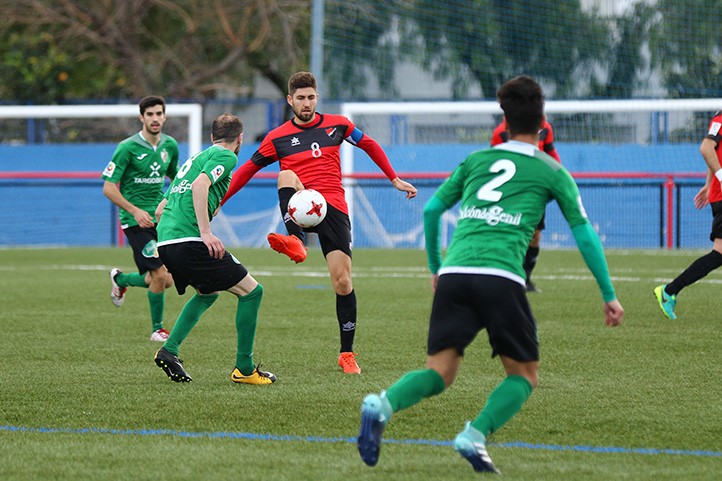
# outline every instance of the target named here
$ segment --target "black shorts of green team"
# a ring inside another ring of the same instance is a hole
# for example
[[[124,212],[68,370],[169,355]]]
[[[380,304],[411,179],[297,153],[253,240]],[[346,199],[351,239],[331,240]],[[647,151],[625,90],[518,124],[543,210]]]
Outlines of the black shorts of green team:
[[[535,318],[532,314],[524,286],[507,278],[491,275],[449,273],[440,275],[433,300],[427,347],[429,356],[448,348],[455,348],[462,356],[467,347],[482,329],[486,329],[492,350],[492,356],[503,355],[520,362],[539,361],[539,345]]]
[[[134,260],[140,274],[158,269],[163,266],[163,262],[158,255],[157,250],[157,236],[156,227],[146,228],[138,226],[133,226],[122,229],[132,249]]]
[[[188,241],[174,244],[163,245],[158,247],[160,256],[174,280],[174,284],[179,294],[183,295],[189,285],[195,288],[203,295],[226,290],[238,284],[248,273],[247,269],[231,254],[227,250],[221,259],[212,258],[207,247],[202,241]]]
[[[715,239],[722,239],[722,201],[718,202],[714,202],[710,204],[712,211],[713,216],[712,229],[710,235],[710,241],[714,242]]]
[[[340,250],[352,258],[352,246],[351,226],[349,216],[343,212],[329,204],[327,207],[327,213],[323,221],[315,227],[302,229],[305,232],[313,232],[318,235],[319,243],[324,257],[333,250]]]

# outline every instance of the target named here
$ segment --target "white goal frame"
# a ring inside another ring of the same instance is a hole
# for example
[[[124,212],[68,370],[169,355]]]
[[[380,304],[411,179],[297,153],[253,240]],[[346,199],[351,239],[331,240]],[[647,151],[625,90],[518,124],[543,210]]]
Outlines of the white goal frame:
[[[560,113],[594,113],[651,112],[700,111],[713,111],[722,109],[722,99],[716,98],[704,98],[700,99],[659,99],[637,100],[573,100],[545,101],[545,112],[549,114]],[[441,102],[383,102],[373,103],[350,102],[341,104],[340,113],[354,122],[354,117],[361,114],[377,114],[392,115],[415,114],[503,114],[497,101],[485,101],[471,102],[467,101],[455,102]],[[347,143],[343,143],[341,151],[341,164],[344,175],[354,173],[353,146]]]
[[[0,106],[0,119],[13,119],[81,118],[139,117],[139,108],[138,104],[108,104],[106,105],[48,105],[26,106]],[[198,104],[173,104],[166,104],[166,112],[169,117],[188,117],[188,141],[189,157],[202,150],[202,135],[203,117],[202,106]]]
[[[722,98],[702,98],[698,99],[586,100],[551,100],[545,102],[545,113],[550,114],[599,114],[650,113],[650,123],[653,114],[662,114],[676,112],[713,112],[722,109]],[[421,114],[440,115],[499,115],[503,113],[497,101],[462,101],[458,102],[442,101],[423,102],[349,102],[340,104],[340,113],[355,123],[359,121],[359,116],[377,114],[387,116],[397,116]],[[351,222],[354,224],[355,203],[359,200],[350,192],[354,181],[347,176],[355,174],[354,158],[355,150],[351,144],[344,142],[341,147],[341,166]],[[367,132],[373,137],[374,132]]]

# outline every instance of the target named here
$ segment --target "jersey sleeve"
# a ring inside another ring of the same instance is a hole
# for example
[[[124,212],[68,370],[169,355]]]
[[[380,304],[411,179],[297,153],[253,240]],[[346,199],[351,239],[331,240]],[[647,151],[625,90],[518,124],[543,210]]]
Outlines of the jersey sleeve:
[[[565,168],[561,167],[556,171],[552,186],[552,194],[559,206],[561,211],[570,227],[574,227],[589,222],[587,215],[583,206],[581,197],[577,186],[570,173]]]
[[[172,180],[174,179],[178,172],[179,154],[179,150],[177,142],[172,142],[173,148],[171,149],[169,166],[166,172],[167,177]]]
[[[242,164],[233,175],[228,190],[221,201],[221,205],[223,205],[244,186],[248,183],[248,181],[263,167],[255,163],[252,158]]]
[[[267,135],[260,144],[258,149],[251,157],[250,161],[261,168],[265,167],[279,160],[277,152],[270,135]]]
[[[712,139],[718,147],[722,138],[722,110],[714,116],[709,125],[708,132],[705,138]]]
[[[544,139],[543,151],[555,159],[556,161],[561,163],[561,160],[556,150],[554,143],[554,134],[552,126],[546,120],[543,127],[547,129],[547,134],[545,140]]]
[[[101,177],[102,179],[116,184],[120,181],[127,166],[129,157],[127,149],[122,142],[117,146],[112,158],[104,170]]]
[[[231,152],[227,150],[217,152],[219,153],[210,157],[204,166],[202,170],[210,179],[212,184],[215,184],[231,175],[233,169],[237,162],[237,157]]]
[[[454,205],[461,199],[463,195],[464,181],[466,177],[466,166],[467,160],[465,160],[454,170],[450,176],[437,190],[435,194],[448,208]]]
[[[491,146],[495,146],[505,142],[509,140],[508,137],[508,133],[506,130],[506,126],[505,122],[500,123],[502,124],[497,125],[493,132],[491,140]]]

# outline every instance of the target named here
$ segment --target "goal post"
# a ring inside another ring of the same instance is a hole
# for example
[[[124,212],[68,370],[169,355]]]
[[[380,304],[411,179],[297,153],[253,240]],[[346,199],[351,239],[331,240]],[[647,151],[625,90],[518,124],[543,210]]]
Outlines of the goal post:
[[[708,212],[694,210],[692,198],[704,181],[705,164],[698,151],[712,117],[722,106],[722,98],[693,99],[590,100],[550,100],[545,103],[545,113],[553,128],[556,148],[564,165],[577,177],[587,210],[606,246],[656,246],[660,238],[677,239],[676,246],[697,246],[708,237],[702,231],[709,228]],[[437,178],[436,183],[421,191],[413,209],[398,197],[366,154],[350,145],[343,145],[341,158],[355,241],[357,237],[407,239],[422,229],[420,210],[446,176],[471,152],[489,147],[493,129],[501,122],[503,114],[497,101],[472,102],[349,102],[341,105],[340,112],[384,147],[397,173],[408,180]],[[547,230],[541,241],[547,246],[565,247],[574,245],[561,215],[555,206],[547,210]],[[366,188],[356,179],[375,175],[388,193]],[[445,219],[451,232],[456,221],[452,210]],[[424,240],[416,237],[415,245],[422,245]],[[417,219],[411,225],[407,218]]]
[[[109,104],[105,105],[46,105],[28,106],[12,105],[0,106],[0,119],[49,119],[72,118],[76,119],[87,118],[135,117],[139,115],[139,108],[137,104]],[[182,104],[172,103],[166,105],[166,113],[168,117],[187,117],[188,141],[189,156],[199,151],[202,147],[203,112],[201,104]]]
[[[84,105],[0,105],[0,203],[4,206],[0,215],[0,225],[13,227],[0,234],[0,245],[122,245],[124,238],[117,225],[117,208],[102,195],[100,174],[111,158],[118,143],[141,130],[138,104],[116,104]],[[167,103],[166,107],[167,121],[162,130],[178,140],[180,151],[179,163],[202,149],[203,110],[200,104]]]

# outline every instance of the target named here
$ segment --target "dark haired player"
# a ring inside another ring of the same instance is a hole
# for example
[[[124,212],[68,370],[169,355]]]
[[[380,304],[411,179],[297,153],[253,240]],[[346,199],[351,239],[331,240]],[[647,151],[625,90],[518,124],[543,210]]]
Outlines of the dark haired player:
[[[316,113],[318,95],[315,77],[309,72],[297,72],[289,78],[287,101],[294,113],[293,118],[267,134],[252,157],[234,173],[229,190],[222,203],[226,202],[237,192],[262,168],[277,161],[281,163],[278,179],[279,206],[288,235],[272,233],[267,236],[271,247],[297,263],[303,262],[306,258],[304,231],[317,233],[322,252],[326,260],[336,297],[336,308],[341,344],[338,362],[344,373],[355,374],[361,373],[353,349],[357,318],[357,305],[351,277],[352,257],[350,219],[343,186],[339,152],[341,144],[346,141],[364,150],[398,190],[405,192],[408,199],[416,196],[416,188],[398,177],[383,150],[377,142],[362,132],[346,116]],[[315,228],[303,229],[295,224],[288,215],[288,201],[295,192],[303,188],[316,189],[326,198],[328,209],[325,219]]]
[[[539,257],[541,234],[545,227],[545,216],[543,216],[535,231],[524,258],[524,269],[526,276],[526,287],[528,292],[540,292],[531,279],[531,275],[537,263]],[[554,133],[551,125],[545,118],[539,133],[538,148],[552,157],[559,162],[561,161],[554,145]],[[491,142],[491,146],[495,146],[500,144],[509,140],[509,134],[506,120],[504,119],[493,131]]]
[[[231,374],[231,381],[242,384],[269,385],[275,381],[275,375],[260,370],[253,360],[253,351],[258,315],[263,294],[263,288],[234,256],[227,252],[221,240],[211,232],[210,222],[228,188],[232,170],[237,164],[237,154],[242,143],[243,125],[238,117],[225,113],[213,120],[211,137],[212,146],[190,158],[182,166],[156,211],[156,216],[160,218],[158,226],[158,248],[161,257],[173,276],[178,293],[183,294],[189,284],[198,292],[187,301],[163,347],[155,354],[155,362],[174,382],[188,382],[192,379],[186,372],[177,356],[180,346],[202,315],[217,300],[220,291],[228,291],[238,298],[235,320],[237,335],[237,349],[235,367]]]
[[[496,147],[471,154],[456,169],[424,207],[424,224],[428,262],[435,290],[430,319],[426,369],[409,372],[380,394],[368,394],[362,402],[358,450],[365,463],[373,467],[378,462],[383,430],[394,413],[442,392],[454,382],[466,348],[483,328],[487,332],[493,356],[499,356],[507,376],[490,394],[483,409],[454,439],[454,448],[478,471],[497,472],[486,450],[486,439],[519,412],[538,382],[539,348],[536,325],[525,291],[523,257],[533,232],[551,198],[556,201],[570,226],[576,242],[602,293],[605,324],[609,326],[620,325],[624,312],[615,295],[601,243],[585,214],[577,186],[563,166],[537,148],[538,132],[543,120],[544,97],[541,88],[532,78],[521,76],[506,82],[496,94],[509,125],[510,141]],[[460,207],[459,220],[443,263],[439,239],[441,215],[459,201]]]
[[[712,250],[696,260],[678,276],[668,284],[657,286],[654,290],[655,297],[664,315],[670,319],[677,319],[675,308],[679,292],[686,287],[694,283],[722,265],[722,190],[720,184],[722,180],[722,150],[720,146],[722,139],[722,111],[716,113],[710,122],[707,134],[703,140],[699,149],[708,167],[705,186],[695,195],[694,201],[696,208],[700,209],[710,204],[713,217],[710,239],[713,243]]]
[[[112,203],[119,207],[121,227],[133,251],[134,260],[139,272],[123,273],[117,268],[110,269],[111,301],[117,308],[123,304],[128,287],[141,287],[147,289],[152,329],[150,340],[164,342],[169,335],[163,326],[165,291],[174,282],[158,256],[156,245],[157,239],[156,225],[153,217],[157,206],[162,199],[165,178],[174,179],[178,169],[178,146],[176,140],[161,131],[166,119],[164,98],[157,96],[148,96],[139,101],[141,131],[120,143],[102,175],[104,180],[103,193]]]

